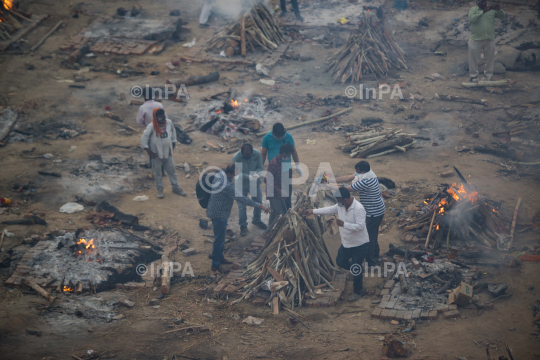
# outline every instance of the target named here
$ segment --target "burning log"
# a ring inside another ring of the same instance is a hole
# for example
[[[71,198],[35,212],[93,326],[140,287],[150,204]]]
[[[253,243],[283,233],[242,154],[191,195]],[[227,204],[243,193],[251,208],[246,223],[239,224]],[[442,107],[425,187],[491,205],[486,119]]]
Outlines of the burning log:
[[[23,283],[33,289],[41,295],[50,301],[51,303],[54,302],[55,298],[55,297],[38,285],[32,281],[28,280],[24,280]]]
[[[358,29],[351,34],[347,43],[344,47],[329,59],[326,71],[331,73],[335,82],[341,82],[342,85],[348,81],[351,83],[360,83],[363,75],[372,74],[382,77],[386,76],[389,70],[400,69],[407,69],[404,57],[404,52],[395,41],[390,30],[385,14],[380,11],[381,16],[380,20],[374,20],[377,16],[372,13],[363,13]]]
[[[286,41],[282,33],[280,28],[275,21],[273,16],[263,3],[258,1],[235,23],[221,30],[208,41],[205,51],[215,49],[220,50],[224,50],[230,47],[228,40],[240,41],[240,51],[243,57],[247,52],[247,48],[254,52],[259,47],[269,51],[277,49],[279,44]]]

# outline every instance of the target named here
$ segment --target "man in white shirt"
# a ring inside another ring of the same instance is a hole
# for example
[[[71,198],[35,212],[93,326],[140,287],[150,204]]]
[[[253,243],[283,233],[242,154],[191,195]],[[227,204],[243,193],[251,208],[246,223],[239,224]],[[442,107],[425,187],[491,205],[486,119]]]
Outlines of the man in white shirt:
[[[338,203],[332,206],[318,209],[309,209],[304,211],[304,216],[308,216],[312,214],[319,215],[327,215],[338,214],[337,224],[339,228],[342,244],[338,251],[336,260],[336,264],[342,268],[349,269],[354,277],[354,291],[346,301],[352,302],[356,301],[362,297],[362,264],[368,250],[369,244],[369,238],[366,226],[366,213],[362,204],[355,199],[345,187],[340,187],[339,190],[341,196],[337,198]]]
[[[153,100],[153,91],[152,87],[145,90],[144,96],[145,100],[144,104],[139,107],[138,113],[136,118],[136,122],[140,125],[144,126],[146,128],[153,120],[153,113],[156,108],[163,109],[163,105],[160,103]],[[167,119],[167,115],[165,112],[165,116]]]

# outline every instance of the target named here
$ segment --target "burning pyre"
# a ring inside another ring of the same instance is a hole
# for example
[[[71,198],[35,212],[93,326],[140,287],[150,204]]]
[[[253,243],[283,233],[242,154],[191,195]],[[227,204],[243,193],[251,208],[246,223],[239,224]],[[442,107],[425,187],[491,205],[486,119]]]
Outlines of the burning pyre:
[[[440,191],[424,201],[417,216],[401,224],[406,231],[417,231],[428,234],[425,244],[434,249],[442,245],[445,240],[448,248],[451,240],[460,239],[464,241],[475,240],[490,248],[497,246],[501,250],[506,249],[508,240],[503,234],[508,232],[508,223],[500,214],[499,205],[479,194],[475,187],[467,182],[459,172],[455,169],[462,181],[461,183],[446,184]]]

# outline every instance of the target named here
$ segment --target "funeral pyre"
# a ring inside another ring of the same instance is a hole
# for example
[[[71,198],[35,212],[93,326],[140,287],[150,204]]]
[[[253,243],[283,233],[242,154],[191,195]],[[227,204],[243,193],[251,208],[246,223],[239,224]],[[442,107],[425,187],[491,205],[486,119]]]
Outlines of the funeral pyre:
[[[72,232],[54,237],[49,240],[42,240],[26,253],[21,260],[13,276],[5,282],[7,286],[18,286],[29,281],[38,285],[45,289],[54,289],[58,292],[75,292],[79,293],[89,291],[95,292],[114,288],[117,283],[123,283],[136,280],[139,276],[134,265],[140,263],[149,263],[161,257],[152,247],[140,242],[135,238],[116,231],[101,231],[90,230],[83,232]]]
[[[431,248],[435,249],[446,243],[446,249],[450,247],[450,242],[459,239],[472,246],[470,241],[474,240],[491,249],[496,246],[500,250],[508,250],[511,244],[511,237],[508,237],[509,229],[509,222],[500,213],[500,205],[480,194],[474,185],[469,184],[459,171],[453,167],[462,183],[444,184],[439,192],[424,200],[416,216],[405,221],[399,225],[407,231],[416,231],[419,235],[427,233],[425,244],[425,249]]]
[[[320,191],[314,196],[307,196],[307,191],[300,195],[294,207],[278,219],[270,231],[264,246],[242,275],[247,284],[238,290],[243,295],[238,301],[255,297],[259,289],[271,290],[287,310],[292,310],[296,306],[300,308],[307,299],[315,299],[321,293],[321,289],[327,287],[332,290],[336,290],[332,284],[337,270],[323,240],[322,235],[328,228],[325,216],[317,216],[301,217],[302,212],[306,209],[311,209],[324,206],[324,192]]]
[[[347,43],[344,47],[329,59],[326,71],[331,73],[335,82],[340,82],[343,84],[349,81],[352,83],[360,83],[362,79],[363,75],[374,74],[378,77],[385,77],[390,70],[394,70],[407,69],[404,57],[405,53],[395,41],[387,21],[386,16],[381,10],[377,10],[377,14],[368,11],[362,14],[362,18],[359,24],[358,29],[351,34]]]
[[[275,21],[273,16],[267,7],[259,1],[254,1],[254,5],[233,24],[223,29],[208,41],[205,50],[224,51],[230,57],[236,53],[246,57],[247,50],[256,51],[258,47],[269,51],[277,49],[279,44],[286,41],[279,26]]]
[[[275,107],[272,99],[261,96],[251,96],[243,95],[237,96],[233,94],[222,100],[215,96],[209,99],[209,104],[201,104],[196,112],[190,116],[195,126],[201,131],[229,137],[233,137],[239,134],[246,134],[260,130],[262,121],[266,120],[271,123],[281,120],[282,115],[272,109]]]

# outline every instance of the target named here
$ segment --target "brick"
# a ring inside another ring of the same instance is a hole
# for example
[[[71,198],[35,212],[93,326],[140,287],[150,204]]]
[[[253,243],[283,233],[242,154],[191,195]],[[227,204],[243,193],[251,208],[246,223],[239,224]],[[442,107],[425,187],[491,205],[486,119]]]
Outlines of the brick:
[[[401,310],[396,312],[398,313],[396,314],[395,319],[399,320],[403,320],[404,319],[405,311]]]
[[[438,307],[437,308],[437,312],[439,313],[443,313],[448,311],[449,310],[449,306],[447,305],[442,305]]]
[[[382,309],[386,308],[386,304],[387,306],[388,302],[382,302],[381,300],[381,303],[379,303],[378,307]]]
[[[417,320],[415,319],[419,319],[421,314],[421,310],[417,309],[418,310],[414,310],[412,314],[412,319]]]
[[[424,320],[428,320],[429,318],[429,311],[422,311],[420,315],[421,319]]]
[[[411,320],[412,318],[412,316],[413,312],[411,311],[406,311],[403,318],[405,320]]]
[[[390,294],[390,290],[388,289],[382,289],[380,293],[381,296],[384,296]]]
[[[443,313],[443,316],[445,319],[456,318],[460,317],[460,312],[457,310],[452,310]]]
[[[380,315],[383,309],[377,308],[372,312],[371,317],[376,318],[380,318]]]
[[[256,297],[258,298],[255,298],[252,302],[253,305],[258,306],[262,306],[266,303],[266,299],[265,299],[261,297]]]
[[[457,304],[453,304],[449,305],[449,311],[456,310],[457,310]]]
[[[387,295],[385,295],[383,296],[381,301],[385,301],[386,302],[390,301],[391,298],[389,294]]]
[[[125,307],[132,308],[134,307],[135,303],[131,301],[126,298],[121,298],[118,302],[118,304]]]
[[[388,313],[387,319],[390,320],[395,319],[395,318],[397,315],[397,310],[390,310]]]
[[[388,315],[391,310],[389,309],[383,309],[380,314],[380,318],[383,319],[388,319]]]
[[[395,307],[396,303],[396,301],[389,301],[385,307],[387,309],[393,309]]]
[[[182,250],[182,253],[186,256],[191,256],[196,254],[197,252],[197,250],[193,248],[187,248],[189,249]]]
[[[438,312],[435,310],[433,310],[429,312],[429,319],[432,320],[436,320],[438,315]]]
[[[395,283],[395,281],[394,280],[390,280],[388,281],[387,281],[383,288],[386,289],[392,289],[394,287]]]
[[[411,258],[411,261],[413,265],[414,269],[416,269],[416,270],[420,268],[420,264],[417,259],[413,258]]]

